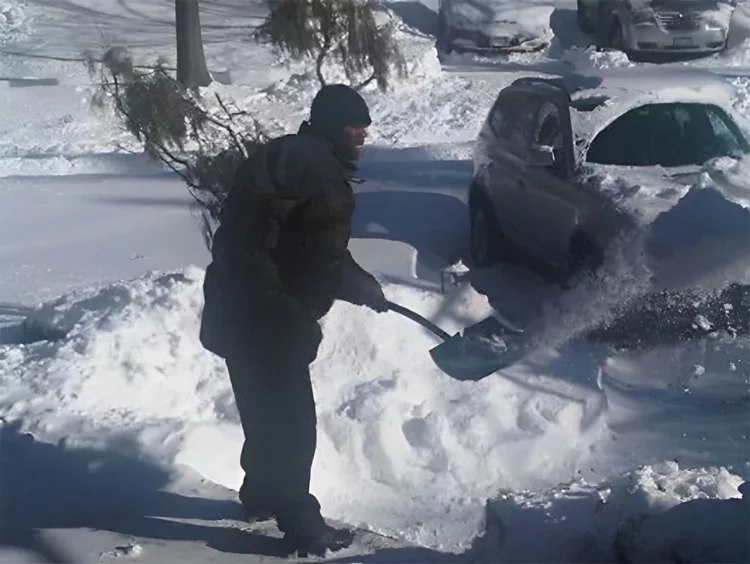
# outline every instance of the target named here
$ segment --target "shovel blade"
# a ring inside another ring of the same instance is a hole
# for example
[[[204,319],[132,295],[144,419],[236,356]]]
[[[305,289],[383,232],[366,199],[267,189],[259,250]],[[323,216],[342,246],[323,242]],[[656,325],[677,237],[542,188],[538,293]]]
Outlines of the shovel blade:
[[[463,335],[456,334],[429,351],[434,362],[442,371],[456,380],[465,381],[477,381],[513,364],[526,353],[526,336],[523,332],[511,329],[493,318],[489,318],[466,329]]]

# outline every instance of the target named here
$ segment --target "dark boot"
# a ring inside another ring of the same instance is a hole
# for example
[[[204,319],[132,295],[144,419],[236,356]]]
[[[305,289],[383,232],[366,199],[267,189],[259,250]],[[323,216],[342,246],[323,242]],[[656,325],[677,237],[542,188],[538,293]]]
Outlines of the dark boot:
[[[355,535],[353,530],[336,528],[325,524],[319,527],[305,531],[286,532],[284,536],[284,542],[289,553],[296,552],[299,557],[306,557],[310,555],[324,557],[327,551],[334,552],[347,548],[352,544]]]
[[[253,506],[243,505],[243,520],[249,523],[254,523],[266,521],[273,519],[275,516],[272,510],[269,508],[261,506]]]
[[[262,475],[257,468],[246,476],[242,486],[239,491],[239,497],[243,507],[244,520],[250,523],[266,521],[275,518],[274,509],[276,504],[276,500],[270,498],[263,492],[259,490],[257,485],[249,478],[256,476]],[[248,442],[246,440],[241,458],[243,460],[248,460],[249,453],[247,451]],[[253,468],[249,464],[248,467]]]

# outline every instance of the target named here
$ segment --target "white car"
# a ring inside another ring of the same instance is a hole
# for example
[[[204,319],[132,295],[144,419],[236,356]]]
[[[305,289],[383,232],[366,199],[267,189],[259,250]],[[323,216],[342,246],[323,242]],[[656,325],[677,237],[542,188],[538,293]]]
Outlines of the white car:
[[[439,0],[437,44],[440,52],[448,54],[455,50],[467,50],[483,52],[537,51],[548,45],[551,34],[549,27],[550,15],[554,8],[554,0],[525,0],[521,3],[517,0]]]
[[[578,25],[585,31],[596,33],[598,42],[602,47],[610,47],[631,54],[708,54],[721,51],[726,47],[730,22],[737,0],[577,0]]]

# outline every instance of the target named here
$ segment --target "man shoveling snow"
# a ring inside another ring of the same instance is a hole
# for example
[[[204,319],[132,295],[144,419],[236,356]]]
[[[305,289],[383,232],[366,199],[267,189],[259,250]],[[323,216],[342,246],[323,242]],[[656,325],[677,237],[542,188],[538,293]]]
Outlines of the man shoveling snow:
[[[309,491],[311,468],[316,447],[316,412],[308,365],[316,358],[322,335],[318,320],[327,313],[336,298],[384,312],[388,308],[379,282],[356,263],[347,249],[355,201],[350,182],[371,121],[367,104],[355,90],[341,84],[322,87],[312,104],[309,122],[304,122],[297,134],[284,136],[270,142],[241,167],[226,202],[212,248],[212,263],[208,266],[204,284],[205,305],[202,318],[201,341],[204,347],[225,359],[245,437],[240,463],[246,475],[239,493],[248,520],[275,518],[291,552],[321,554],[350,546],[354,536],[352,531],[327,526],[321,514],[319,502]]]

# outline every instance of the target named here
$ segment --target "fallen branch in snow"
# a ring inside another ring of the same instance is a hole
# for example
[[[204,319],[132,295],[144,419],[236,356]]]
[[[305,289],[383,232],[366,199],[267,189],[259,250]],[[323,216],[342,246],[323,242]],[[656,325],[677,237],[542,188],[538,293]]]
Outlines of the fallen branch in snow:
[[[239,166],[247,158],[268,138],[259,123],[247,112],[228,103],[215,93],[217,107],[209,107],[198,90],[188,89],[176,79],[160,61],[151,71],[138,71],[125,48],[108,48],[100,62],[92,57],[87,60],[90,73],[97,76],[97,90],[91,101],[95,108],[111,106],[127,130],[139,141],[150,158],[161,163],[180,176],[186,184],[200,214],[202,234],[207,247],[211,247],[213,229]]]

